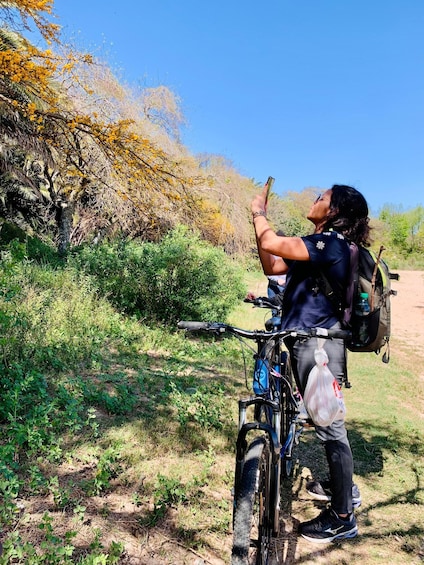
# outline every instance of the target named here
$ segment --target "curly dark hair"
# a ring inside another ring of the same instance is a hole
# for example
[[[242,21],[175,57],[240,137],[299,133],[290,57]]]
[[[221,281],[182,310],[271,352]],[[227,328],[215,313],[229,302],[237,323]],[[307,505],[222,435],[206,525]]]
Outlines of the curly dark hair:
[[[330,211],[326,219],[324,227],[324,231],[332,228],[341,233],[348,239],[359,245],[370,246],[370,236],[369,215],[368,205],[363,195],[356,189],[350,186],[344,185],[333,185],[330,204]]]

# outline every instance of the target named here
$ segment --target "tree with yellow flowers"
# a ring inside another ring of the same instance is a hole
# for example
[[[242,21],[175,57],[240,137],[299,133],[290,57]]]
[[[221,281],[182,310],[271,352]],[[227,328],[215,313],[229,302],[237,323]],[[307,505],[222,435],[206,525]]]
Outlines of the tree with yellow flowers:
[[[182,156],[167,152],[132,119],[122,117],[115,110],[106,116],[92,109],[99,106],[95,91],[82,82],[79,73],[82,65],[95,66],[90,56],[69,52],[57,56],[51,49],[41,50],[30,44],[21,33],[33,23],[48,43],[59,43],[57,26],[48,20],[53,4],[46,0],[0,2],[0,11],[4,23],[0,38],[0,136],[1,140],[0,171],[0,189],[10,210],[19,210],[23,219],[28,219],[34,211],[37,219],[56,221],[59,251],[66,252],[74,231],[83,220],[95,230],[103,223],[122,228],[135,234],[157,230],[164,211],[191,208],[190,191],[194,182],[193,175],[188,174]],[[99,216],[96,206],[109,212]],[[89,214],[84,203],[94,205]]]

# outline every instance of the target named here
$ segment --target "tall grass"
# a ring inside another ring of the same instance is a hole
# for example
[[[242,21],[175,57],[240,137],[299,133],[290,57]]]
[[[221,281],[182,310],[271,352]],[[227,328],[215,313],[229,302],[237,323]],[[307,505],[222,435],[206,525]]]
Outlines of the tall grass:
[[[134,259],[137,247],[131,246],[132,263],[128,258],[119,264],[112,245],[108,268],[116,271],[115,286],[104,288],[99,281],[108,279],[108,273],[87,269],[78,261],[61,262],[54,254],[31,257],[28,245],[14,241],[2,250],[0,264],[0,496],[0,534],[4,540],[0,563],[115,563],[124,549],[112,537],[101,544],[101,528],[92,530],[85,551],[82,526],[87,507],[82,502],[114,490],[117,484],[131,491],[125,494],[139,506],[137,489],[130,486],[134,470],[139,469],[139,455],[134,462],[134,447],[141,440],[151,458],[173,444],[175,453],[184,453],[187,441],[191,452],[199,452],[199,476],[195,475],[190,489],[196,492],[207,479],[212,451],[206,466],[201,455],[205,446],[213,443],[214,430],[228,435],[228,410],[224,388],[206,381],[193,392],[199,380],[179,372],[188,365],[180,356],[192,356],[198,349],[168,328],[152,323],[161,316],[149,316],[150,327],[139,322],[147,315],[134,308],[127,317],[119,311],[128,309],[128,303],[119,302],[119,273],[129,272],[122,280],[125,291],[139,292],[140,272],[147,265]],[[226,314],[242,291],[240,275],[222,253],[178,232],[163,244],[159,253],[149,248],[149,253],[155,257],[153,277],[167,287],[159,298],[172,297],[173,283],[184,289],[181,277],[187,277],[186,302],[191,288],[198,287],[195,274],[200,268],[204,282],[191,315]],[[159,482],[161,491],[156,494],[158,479],[151,464],[143,495],[141,524],[156,523],[170,505],[186,498],[162,494],[164,489],[174,489],[175,479],[166,477]],[[31,525],[31,511],[22,523],[17,501],[34,498],[52,501],[51,510]],[[64,466],[85,466],[88,462],[91,470],[77,479],[58,470]],[[62,511],[80,516],[74,524],[62,520]],[[93,519],[105,527],[108,517],[96,512]],[[148,499],[155,499],[156,514],[151,515]],[[202,362],[215,359],[214,355],[206,353]],[[167,302],[156,305],[166,313]],[[218,276],[223,277],[220,293]],[[214,306],[210,293],[217,299]],[[102,260],[105,249],[98,253]],[[207,309],[207,300],[214,307]],[[184,298],[180,293],[176,303]],[[158,298],[151,294],[152,303]],[[127,435],[128,443],[121,441]]]

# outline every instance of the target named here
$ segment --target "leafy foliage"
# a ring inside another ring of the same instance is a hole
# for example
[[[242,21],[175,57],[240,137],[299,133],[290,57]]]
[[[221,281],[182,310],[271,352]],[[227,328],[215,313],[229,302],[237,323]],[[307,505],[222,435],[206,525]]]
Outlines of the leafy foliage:
[[[171,404],[175,406],[177,410],[177,418],[180,426],[185,427],[191,422],[195,422],[201,427],[208,429],[209,428],[222,429],[229,415],[225,407],[225,389],[217,384],[206,385],[196,388],[182,388],[173,382],[170,385],[172,391],[170,397]]]
[[[125,339],[121,326],[122,321],[104,299],[99,299],[90,278],[70,267],[60,268],[42,267],[25,259],[21,262],[17,258],[17,253],[26,254],[25,245],[13,243],[8,252],[3,252],[0,268],[0,361],[4,367],[11,367],[16,363],[25,365],[29,359],[40,368],[63,368],[77,360],[85,362],[96,357],[101,340],[112,335],[120,335]],[[89,318],[94,311],[98,314],[93,321]]]
[[[417,253],[424,251],[424,208],[420,206],[408,211],[397,210],[389,206],[385,206],[380,213],[380,218],[388,226],[389,236],[392,244],[404,253]]]
[[[276,230],[281,229],[287,236],[301,236],[311,232],[311,224],[306,217],[311,205],[319,191],[317,189],[309,187],[300,192],[289,191],[281,197],[271,193],[271,196],[268,214]]]
[[[81,269],[95,277],[102,295],[108,297],[117,308],[129,314],[135,314],[146,322],[161,321],[175,326],[176,322],[181,319],[207,320],[216,319],[225,319],[237,301],[245,295],[241,269],[228,258],[223,251],[201,240],[198,235],[192,234],[186,228],[180,227],[172,231],[160,243],[122,243],[104,244],[93,247],[83,247],[74,253],[70,261]]]
[[[77,491],[74,482],[50,471],[70,457],[69,440],[81,437],[101,442],[99,414],[129,419],[136,413],[148,426],[153,414],[179,412],[181,416],[185,406],[192,412],[193,441],[198,441],[213,429],[220,430],[225,412],[223,388],[201,387],[188,399],[183,381],[177,377],[179,362],[159,378],[150,378],[145,357],[140,375],[134,380],[125,372],[96,371],[99,360],[108,357],[107,347],[117,348],[123,354],[130,349],[132,340],[136,337],[140,348],[141,326],[118,315],[104,297],[100,299],[96,279],[81,270],[82,264],[68,264],[31,240],[19,241],[20,232],[11,230],[9,243],[3,242],[0,263],[0,346],[1,350],[0,415],[0,494],[2,501],[0,512],[0,527],[8,534],[3,542],[3,555],[0,562],[67,563],[116,563],[122,552],[122,545],[114,542],[106,550],[100,542],[100,532],[83,556],[76,557],[74,542],[79,527],[77,521],[57,536],[53,514],[73,511],[77,520],[85,513],[80,498],[105,495],[122,476],[127,464],[128,452],[123,457],[121,441],[90,453],[90,472],[78,481]],[[170,235],[163,249],[160,244],[148,244],[148,254],[157,268],[162,256],[168,258],[176,253],[183,267],[197,258],[197,268],[212,269],[214,276],[231,274],[230,281],[235,282],[233,267],[222,251],[218,252],[194,236],[182,230]],[[181,488],[178,479],[160,480],[154,495],[154,513],[145,512],[148,523],[160,519],[171,505],[184,504],[189,493],[196,495],[210,472],[203,469],[200,476]],[[19,534],[17,499],[27,495],[50,496],[53,504],[51,512],[46,512],[40,522],[39,546],[33,544]],[[112,267],[129,273],[135,265],[142,272],[138,259],[144,257],[142,247],[134,244],[118,266],[112,260]],[[141,408],[145,394],[150,396],[149,407],[144,416]],[[89,379],[85,375],[87,370],[95,371]],[[222,300],[226,305],[232,289]],[[112,257],[117,249],[109,246]],[[134,256],[135,264],[125,261]],[[152,250],[155,246],[161,251],[157,254]],[[150,339],[146,347],[155,346]],[[173,381],[177,388],[173,398]],[[219,302],[218,311],[225,309]]]
[[[114,112],[100,114],[101,99],[81,78],[80,69],[85,66],[94,67],[94,59],[89,55],[76,53],[62,45],[62,54],[36,48],[20,34],[22,26],[27,29],[27,19],[32,19],[45,37],[59,41],[57,26],[48,23],[45,15],[51,13],[51,2],[28,1],[0,3],[0,13],[12,29],[0,29],[0,137],[2,141],[0,153],[0,192],[4,213],[32,228],[40,229],[39,215],[56,222],[56,237],[60,252],[67,252],[75,225],[81,222],[82,211],[97,205],[97,214],[90,218],[91,234],[96,229],[120,225],[121,229],[134,233],[135,221],[152,231],[152,220],[160,219],[154,210],[186,208],[188,204],[185,194],[193,184],[193,175],[187,175],[182,163],[182,153],[178,156],[158,144],[151,133],[146,131],[139,119],[122,115],[118,106],[111,102]],[[163,88],[158,99],[145,104],[145,115],[154,124],[171,121],[171,114],[180,122],[176,105],[169,105],[163,113],[163,105],[173,99]],[[197,205],[192,199],[191,208]]]

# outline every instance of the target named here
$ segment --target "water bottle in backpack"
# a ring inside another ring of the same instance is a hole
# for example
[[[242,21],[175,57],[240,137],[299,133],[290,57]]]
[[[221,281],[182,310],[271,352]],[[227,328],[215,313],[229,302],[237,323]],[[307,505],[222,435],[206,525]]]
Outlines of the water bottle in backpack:
[[[358,331],[357,340],[359,344],[365,344],[369,340],[368,329],[367,317],[370,313],[370,308],[368,300],[368,293],[360,293],[359,299],[355,305],[355,314],[359,319],[359,326]]]

